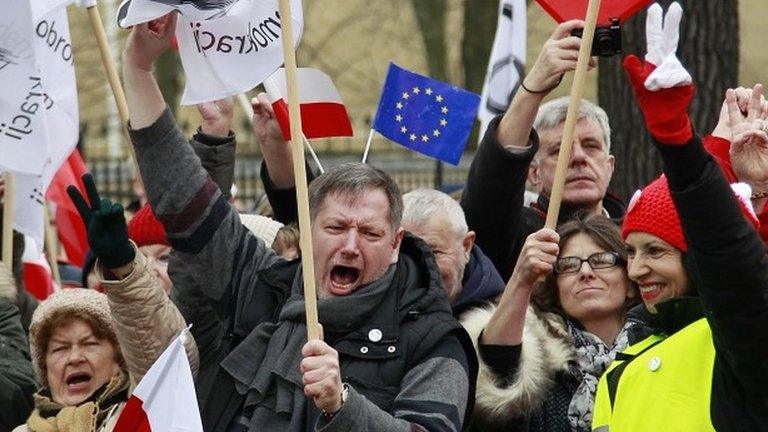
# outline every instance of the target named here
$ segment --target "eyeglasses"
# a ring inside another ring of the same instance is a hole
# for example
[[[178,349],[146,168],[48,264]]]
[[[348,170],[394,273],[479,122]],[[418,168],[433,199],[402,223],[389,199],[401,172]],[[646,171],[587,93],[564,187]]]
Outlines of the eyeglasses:
[[[584,262],[587,262],[593,270],[610,268],[619,264],[622,260],[618,254],[614,252],[599,252],[591,255],[585,259],[573,256],[558,258],[555,263],[554,268],[554,272],[557,274],[562,274],[575,273],[580,271],[581,267]]]

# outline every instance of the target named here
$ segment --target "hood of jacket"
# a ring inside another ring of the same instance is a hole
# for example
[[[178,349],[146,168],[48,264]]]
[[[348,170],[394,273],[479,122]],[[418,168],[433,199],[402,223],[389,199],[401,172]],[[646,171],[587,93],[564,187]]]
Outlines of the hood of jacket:
[[[458,298],[452,306],[454,316],[458,316],[470,308],[478,306],[493,300],[503,292],[506,286],[502,278],[491,261],[476,244],[471,251],[470,258],[465,268],[462,283],[462,290]]]

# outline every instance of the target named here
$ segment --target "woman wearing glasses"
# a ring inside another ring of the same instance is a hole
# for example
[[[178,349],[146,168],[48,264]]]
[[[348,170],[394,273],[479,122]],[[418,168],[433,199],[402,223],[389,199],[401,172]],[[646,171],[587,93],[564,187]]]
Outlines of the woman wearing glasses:
[[[640,301],[638,289],[628,278],[626,268],[627,254],[617,226],[603,216],[593,214],[561,225],[559,234],[545,228],[528,237],[498,306],[473,311],[463,317],[462,322],[476,342],[481,365],[476,393],[476,405],[472,428],[479,431],[590,431],[593,401],[598,380],[618,352],[627,347],[629,341],[647,333],[646,328],[640,321],[626,318],[628,310]]]

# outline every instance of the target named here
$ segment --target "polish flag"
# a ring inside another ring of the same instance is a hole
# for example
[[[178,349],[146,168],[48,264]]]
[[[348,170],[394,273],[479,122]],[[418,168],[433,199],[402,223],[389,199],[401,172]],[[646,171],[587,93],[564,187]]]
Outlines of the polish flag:
[[[137,386],[128,400],[114,428],[114,432],[203,432],[197,401],[192,374],[184,345],[189,330],[184,330],[168,347],[155,362]]]
[[[74,149],[66,161],[59,169],[53,179],[46,193],[46,199],[54,204],[56,225],[58,237],[66,253],[67,257],[72,264],[82,267],[89,247],[85,226],[78,212],[66,191],[67,187],[71,185],[76,186],[82,195],[87,196],[81,178],[87,171],[83,160],[78,150]]]
[[[59,288],[53,280],[53,273],[45,255],[37,245],[37,242],[31,236],[24,236],[24,251],[21,256],[22,272],[22,276],[24,280],[24,288],[38,300],[44,300],[55,291]]]
[[[25,243],[22,258],[23,279],[26,290],[38,300],[44,300],[58,289],[53,279],[51,269],[45,255],[37,245],[36,241],[31,236],[25,236]]]
[[[319,70],[310,68],[297,68],[297,80],[302,126],[302,130],[307,139],[334,137],[349,137],[353,136],[352,126],[346,109],[339,93],[328,75]],[[284,68],[280,68],[269,77],[263,83],[286,141],[291,139],[288,108],[288,95]]]

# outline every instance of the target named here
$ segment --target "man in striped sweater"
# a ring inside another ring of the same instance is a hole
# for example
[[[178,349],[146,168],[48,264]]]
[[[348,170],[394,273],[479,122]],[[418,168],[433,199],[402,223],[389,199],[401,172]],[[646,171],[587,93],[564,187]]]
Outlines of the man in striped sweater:
[[[151,72],[154,61],[168,46],[175,27],[175,16],[170,15],[151,23],[134,27],[124,52],[124,77],[131,118],[130,131],[148,197],[174,249],[169,270],[174,285],[173,298],[192,328],[200,351],[201,365],[196,387],[206,430],[219,431],[459,431],[473,403],[476,362],[468,335],[453,318],[433,256],[425,244],[401,229],[402,198],[396,183],[385,172],[360,163],[337,166],[311,183],[310,202],[320,321],[323,325],[324,340],[307,343],[300,261],[284,261],[245,228],[214,182],[208,177],[169,112]]]

